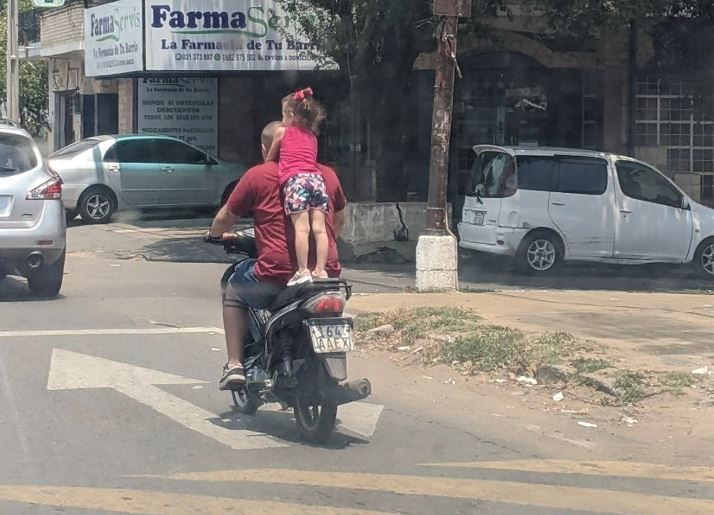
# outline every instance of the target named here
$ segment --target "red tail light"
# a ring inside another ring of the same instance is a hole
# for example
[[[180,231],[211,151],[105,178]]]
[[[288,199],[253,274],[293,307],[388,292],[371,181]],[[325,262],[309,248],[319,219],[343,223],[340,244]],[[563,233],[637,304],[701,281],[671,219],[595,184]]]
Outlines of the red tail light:
[[[54,176],[53,178],[28,192],[26,199],[29,200],[53,200],[61,198],[62,188],[62,181],[58,176]]]
[[[308,311],[314,314],[329,314],[342,313],[345,305],[345,300],[343,296],[339,294],[326,294],[312,299],[305,304],[304,308]]]

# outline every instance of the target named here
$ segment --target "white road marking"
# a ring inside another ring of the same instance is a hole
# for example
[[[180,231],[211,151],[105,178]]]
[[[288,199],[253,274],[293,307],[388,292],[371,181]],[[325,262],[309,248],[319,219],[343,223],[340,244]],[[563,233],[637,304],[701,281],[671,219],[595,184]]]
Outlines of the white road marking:
[[[214,414],[180,398],[163,391],[153,385],[188,384],[205,384],[206,381],[193,379],[137,366],[64,350],[60,349],[53,349],[47,386],[47,390],[64,390],[106,388],[111,388],[151,408],[185,427],[217,441],[233,449],[242,450],[284,447],[289,445],[278,441],[261,433],[224,427],[216,424],[221,419]]]
[[[355,402],[340,406],[338,410],[338,417],[339,421],[338,428],[347,430],[360,436],[367,438],[371,438],[375,433],[379,419],[384,409],[383,405],[374,404],[363,402]]]
[[[182,328],[164,327],[162,328],[146,328],[132,329],[128,328],[116,329],[87,329],[65,330],[37,330],[15,331],[0,331],[0,338],[44,337],[78,336],[127,335],[146,335],[169,334],[183,334],[210,333],[223,334],[223,329],[215,327],[190,327]]]

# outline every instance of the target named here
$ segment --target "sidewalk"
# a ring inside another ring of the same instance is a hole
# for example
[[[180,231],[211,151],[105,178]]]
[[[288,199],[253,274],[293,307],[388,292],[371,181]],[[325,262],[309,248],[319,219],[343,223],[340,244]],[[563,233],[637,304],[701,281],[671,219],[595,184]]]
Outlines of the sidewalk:
[[[714,296],[698,294],[638,293],[591,291],[510,290],[480,293],[425,294],[393,293],[357,295],[350,300],[347,310],[357,315],[403,308],[426,307],[457,307],[471,309],[477,313],[488,323],[519,329],[528,332],[568,332],[579,338],[599,342],[611,357],[640,368],[655,370],[685,370],[706,366],[714,367]]]

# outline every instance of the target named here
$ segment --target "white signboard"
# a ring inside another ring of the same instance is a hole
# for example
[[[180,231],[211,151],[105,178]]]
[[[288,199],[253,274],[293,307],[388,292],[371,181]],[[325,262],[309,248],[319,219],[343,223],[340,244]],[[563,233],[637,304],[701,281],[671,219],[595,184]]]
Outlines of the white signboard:
[[[214,78],[141,78],[138,83],[138,132],[175,137],[187,142],[212,155],[217,157],[218,143],[218,80]]]
[[[143,70],[142,0],[120,0],[115,2],[85,10],[85,76],[91,77],[117,75]]]
[[[146,70],[169,71],[224,70],[313,70],[316,65],[309,51],[312,45],[299,36],[295,21],[284,12],[275,0],[147,0],[145,6],[146,46]]]

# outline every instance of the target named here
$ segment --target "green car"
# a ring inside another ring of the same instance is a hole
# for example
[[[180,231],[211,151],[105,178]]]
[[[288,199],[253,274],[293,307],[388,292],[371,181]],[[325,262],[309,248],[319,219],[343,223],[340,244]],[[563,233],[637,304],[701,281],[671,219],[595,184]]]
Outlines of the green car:
[[[190,208],[211,208],[220,206],[226,201],[244,170],[242,166],[224,162],[178,139],[159,136],[134,134],[130,135],[102,136],[92,137],[73,144],[51,155],[48,160],[50,168],[62,178],[64,206],[70,219],[79,214],[86,223],[108,223],[115,211],[127,209]]]

